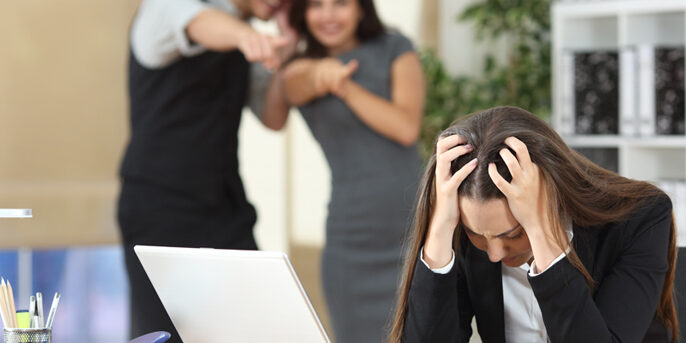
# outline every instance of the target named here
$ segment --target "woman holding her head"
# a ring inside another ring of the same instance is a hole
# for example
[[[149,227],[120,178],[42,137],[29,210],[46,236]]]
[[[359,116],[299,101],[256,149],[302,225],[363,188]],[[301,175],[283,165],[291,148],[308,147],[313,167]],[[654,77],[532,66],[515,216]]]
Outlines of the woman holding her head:
[[[331,169],[332,189],[326,226],[326,243],[322,257],[322,277],[324,293],[332,321],[336,343],[382,342],[386,337],[386,328],[392,318],[402,263],[402,248],[421,171],[421,162],[416,145],[423,109],[424,83],[421,65],[410,41],[399,33],[386,30],[378,18],[372,0],[293,0],[291,5],[289,22],[304,43],[305,48],[291,63],[277,73],[269,88],[262,121],[266,126],[277,130],[283,127],[291,107],[298,107],[316,140],[320,143]]]
[[[484,342],[676,342],[678,330],[673,292],[676,247],[671,202],[663,192],[648,183],[627,179],[599,167],[569,148],[551,128],[535,116],[517,107],[498,107],[468,116],[440,134],[422,181],[417,207],[413,246],[409,256],[391,338],[391,342],[468,342],[472,333],[471,322],[475,315],[479,334]]]

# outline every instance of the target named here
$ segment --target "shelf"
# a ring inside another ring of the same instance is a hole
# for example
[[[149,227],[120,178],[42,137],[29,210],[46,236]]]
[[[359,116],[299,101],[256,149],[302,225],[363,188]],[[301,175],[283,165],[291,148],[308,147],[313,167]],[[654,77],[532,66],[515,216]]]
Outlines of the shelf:
[[[602,49],[617,49],[619,40],[618,37],[618,16],[609,16],[607,17],[577,18],[567,18],[563,19],[564,23],[562,28],[559,29],[562,40],[559,48],[566,50],[576,50],[580,51]]]
[[[581,147],[585,148],[590,147],[596,147],[600,148],[607,147],[618,147],[625,138],[614,135],[578,135],[570,136],[564,135],[566,136],[562,136],[563,140],[571,147]]]
[[[620,44],[624,46],[628,46],[645,44],[661,46],[684,45],[685,27],[685,23],[686,15],[684,11],[679,11],[675,12],[653,13],[626,15],[626,34],[621,40]]]
[[[686,15],[686,1],[676,0],[624,0],[620,1],[572,2],[559,2],[554,4],[552,9],[553,31],[560,31],[555,34],[554,44],[557,50],[569,50],[614,49],[621,47],[641,44],[660,45],[676,45],[683,44],[686,33],[685,27]]]
[[[614,15],[619,14],[633,14],[674,12],[686,10],[686,2],[679,0],[621,0],[623,1],[567,2],[556,2],[553,6],[553,16],[572,18],[583,18]]]
[[[655,127],[656,123],[646,122],[652,118],[650,111],[655,105],[650,102],[651,88],[637,86],[642,79],[651,80],[654,76],[639,73],[652,69],[640,69],[640,63],[652,63],[643,52],[660,47],[676,47],[686,45],[686,0],[607,0],[606,1],[556,2],[552,5],[553,113],[551,121],[568,145],[608,169],[615,170],[626,177],[655,182],[662,180],[686,179],[686,135],[652,135],[653,130],[644,130],[648,127]],[[577,135],[575,103],[575,71],[572,58],[575,53],[615,50],[619,53],[619,89],[618,134]],[[639,85],[651,85],[644,82]],[[622,82],[622,75],[627,76]]]
[[[686,136],[663,136],[641,137],[631,137],[616,135],[576,135],[572,136],[561,136],[570,147],[589,148],[617,147],[638,148],[659,148],[682,149],[686,150]]]

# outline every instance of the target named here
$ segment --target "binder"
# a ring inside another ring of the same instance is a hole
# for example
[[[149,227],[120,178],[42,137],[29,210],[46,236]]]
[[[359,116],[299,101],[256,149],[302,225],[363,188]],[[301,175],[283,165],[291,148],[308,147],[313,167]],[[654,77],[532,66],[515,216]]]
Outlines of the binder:
[[[675,183],[675,192],[676,196],[673,198],[673,206],[675,218],[675,222],[677,229],[677,245],[680,247],[686,247],[686,182],[680,181]],[[674,200],[676,197],[676,202]]]
[[[684,46],[677,46],[675,47],[657,47],[654,52],[655,74],[655,89],[656,133],[663,135],[683,135],[685,131],[684,128],[684,117],[685,113],[684,100]]]
[[[620,102],[619,106],[620,126],[620,133],[624,136],[634,136],[638,135],[638,112],[637,114],[638,98],[637,72],[638,66],[636,49],[632,47],[627,47],[620,50],[620,73],[619,77],[620,83]]]
[[[572,135],[575,133],[574,126],[575,126],[574,115],[575,111],[574,106],[574,56],[572,52],[566,51],[561,57],[562,74],[561,75],[562,97],[561,101],[560,126],[559,130],[562,135]]]
[[[654,45],[641,44],[637,46],[639,71],[639,133],[643,136],[653,136],[655,133],[655,100]]]
[[[619,52],[614,50],[598,50],[589,52],[577,52],[574,56],[574,84],[575,128],[576,134],[619,134]]]

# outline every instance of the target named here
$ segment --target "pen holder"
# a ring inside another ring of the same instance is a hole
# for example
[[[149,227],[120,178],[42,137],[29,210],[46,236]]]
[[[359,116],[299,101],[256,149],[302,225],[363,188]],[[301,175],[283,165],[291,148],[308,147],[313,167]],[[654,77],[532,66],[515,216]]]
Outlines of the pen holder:
[[[51,343],[51,329],[47,328],[43,329],[30,329],[8,328],[4,328],[4,343]]]

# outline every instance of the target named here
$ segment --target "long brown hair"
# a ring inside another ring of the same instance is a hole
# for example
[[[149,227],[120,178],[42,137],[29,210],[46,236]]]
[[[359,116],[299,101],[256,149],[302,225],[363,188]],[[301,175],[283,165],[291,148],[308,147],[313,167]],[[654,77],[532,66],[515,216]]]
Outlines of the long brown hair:
[[[292,0],[289,16],[289,23],[292,27],[304,41],[305,45],[305,49],[302,55],[305,57],[319,58],[327,56],[327,50],[312,34],[307,28],[306,17],[306,11],[310,0]],[[355,33],[357,39],[361,42],[374,38],[384,32],[384,27],[376,12],[373,0],[349,0],[352,1],[358,1],[363,14]]]
[[[478,166],[462,183],[458,189],[458,194],[482,201],[504,197],[488,175],[488,164],[494,162],[500,174],[510,182],[512,178],[498,151],[508,147],[503,143],[507,137],[514,136],[526,144],[532,161],[541,169],[549,204],[547,212],[556,242],[561,247],[568,245],[562,224],[567,220],[583,227],[600,225],[625,219],[645,198],[663,193],[650,183],[625,178],[598,166],[568,147],[557,133],[538,117],[520,108],[514,107],[497,107],[476,113],[459,120],[443,132],[440,136],[461,135],[474,147],[471,152],[452,162],[451,169],[453,173],[474,158],[478,159]],[[398,304],[390,335],[390,342],[397,343],[401,342],[408,305],[408,295],[420,249],[424,244],[435,202],[434,178],[436,165],[436,152],[435,148],[426,168],[417,197],[416,214],[401,287]],[[668,257],[669,265],[657,310],[657,316],[671,332],[674,342],[678,337],[678,324],[673,293],[673,286],[676,258],[676,232],[672,218]],[[594,281],[571,246],[571,251],[567,255],[569,262],[584,275],[591,289]],[[458,224],[453,247],[457,253],[459,245],[457,239],[461,234]]]

